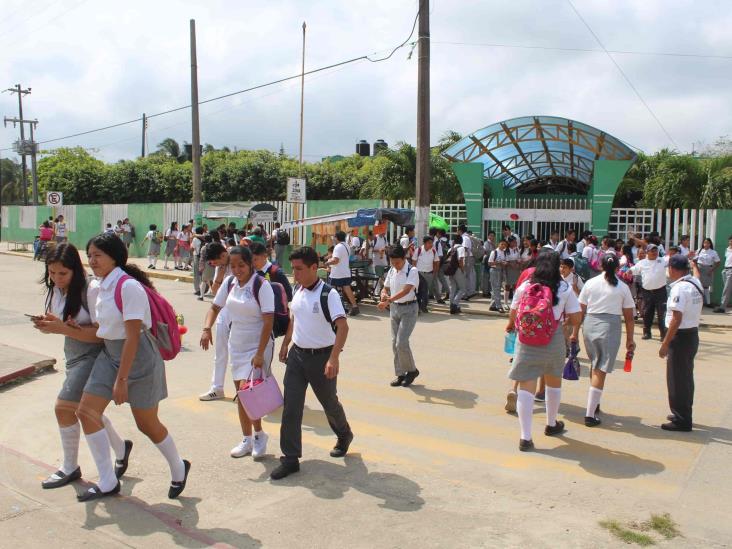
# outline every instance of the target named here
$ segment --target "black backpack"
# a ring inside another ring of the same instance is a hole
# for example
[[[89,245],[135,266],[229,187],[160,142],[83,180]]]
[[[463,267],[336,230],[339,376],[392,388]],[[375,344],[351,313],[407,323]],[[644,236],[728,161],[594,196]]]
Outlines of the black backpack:
[[[277,231],[276,244],[284,246],[290,244],[290,235],[286,230],[282,229],[278,229]]]
[[[452,248],[448,254],[446,262],[447,262],[447,266],[445,270],[445,274],[449,276],[454,276],[457,272],[459,268],[459,264],[458,253],[457,254],[458,246]]]

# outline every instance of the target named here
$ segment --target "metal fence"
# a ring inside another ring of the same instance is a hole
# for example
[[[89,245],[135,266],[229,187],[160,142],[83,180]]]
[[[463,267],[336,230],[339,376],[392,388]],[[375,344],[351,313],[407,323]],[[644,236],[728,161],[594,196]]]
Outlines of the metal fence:
[[[609,227],[609,233],[619,238],[627,239],[629,233],[639,234],[645,236],[654,231],[658,232],[662,243],[666,248],[679,243],[682,235],[688,235],[690,239],[690,248],[695,249],[700,249],[704,238],[711,238],[713,242],[716,238],[717,210],[707,209],[638,209],[616,208],[611,211]]]

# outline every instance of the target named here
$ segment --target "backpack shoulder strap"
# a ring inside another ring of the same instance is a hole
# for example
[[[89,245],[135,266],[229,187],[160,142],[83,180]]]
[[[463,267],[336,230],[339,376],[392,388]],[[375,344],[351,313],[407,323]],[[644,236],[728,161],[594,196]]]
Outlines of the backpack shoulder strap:
[[[260,291],[264,280],[262,276],[258,274],[254,274],[255,278],[253,282],[253,292],[255,299],[257,303],[261,308],[259,297]]]
[[[122,289],[124,282],[128,280],[134,278],[127,274],[123,274],[119,279],[115,287],[114,298],[115,303],[120,312],[123,312]]]
[[[703,299],[704,297],[704,293],[692,280],[688,279],[685,279],[681,281],[684,282],[686,282],[692,285],[702,297]]]
[[[320,294],[320,300],[321,310],[327,322],[333,327],[333,323],[329,308],[328,302],[328,298],[332,287],[325,283],[323,283]]]
[[[235,279],[234,275],[230,275],[224,280],[224,284],[226,285],[227,291],[227,295],[232,290],[234,283]]]

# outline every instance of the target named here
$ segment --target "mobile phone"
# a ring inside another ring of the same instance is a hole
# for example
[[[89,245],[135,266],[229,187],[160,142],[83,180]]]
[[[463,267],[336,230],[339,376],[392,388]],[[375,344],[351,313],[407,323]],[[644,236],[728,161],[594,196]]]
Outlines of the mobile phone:
[[[42,317],[39,315],[33,315],[25,313],[24,312],[24,316],[28,317],[32,321],[41,319]]]

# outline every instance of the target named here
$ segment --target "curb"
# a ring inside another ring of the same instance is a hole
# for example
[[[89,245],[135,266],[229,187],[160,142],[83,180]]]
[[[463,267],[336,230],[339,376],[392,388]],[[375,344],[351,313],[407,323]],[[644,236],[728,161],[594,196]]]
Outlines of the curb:
[[[31,376],[47,370],[53,370],[56,363],[56,359],[45,359],[35,363],[30,366],[5,375],[0,377],[0,387],[12,381],[22,378]]]

